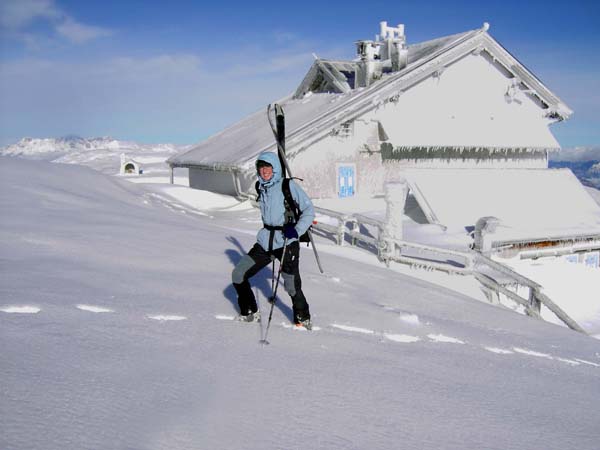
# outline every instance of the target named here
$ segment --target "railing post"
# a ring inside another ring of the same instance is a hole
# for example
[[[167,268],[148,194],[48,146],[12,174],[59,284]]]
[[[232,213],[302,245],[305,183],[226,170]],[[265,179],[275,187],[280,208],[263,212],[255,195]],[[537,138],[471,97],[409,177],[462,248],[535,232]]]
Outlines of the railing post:
[[[490,216],[482,217],[476,222],[474,233],[474,249],[486,255],[489,255],[492,249],[492,239],[489,235],[494,233],[500,222],[498,218]]]
[[[530,307],[534,310],[539,314],[541,311],[541,302],[537,295],[537,291],[534,287],[530,287],[529,300]]]
[[[360,226],[359,222],[355,219],[353,219],[352,226],[352,232],[353,234],[351,240],[351,245],[355,247],[356,243],[357,240],[354,233],[359,233],[360,231]]]
[[[379,236],[381,252],[381,258],[387,261],[396,255],[396,247],[395,240],[399,241],[403,240],[403,226],[402,222],[404,213],[404,209],[408,191],[408,186],[405,179],[398,182],[389,182],[385,184],[386,217],[382,233]]]
[[[346,218],[338,218],[337,239],[337,243],[339,246],[343,246],[344,242],[344,233]]]

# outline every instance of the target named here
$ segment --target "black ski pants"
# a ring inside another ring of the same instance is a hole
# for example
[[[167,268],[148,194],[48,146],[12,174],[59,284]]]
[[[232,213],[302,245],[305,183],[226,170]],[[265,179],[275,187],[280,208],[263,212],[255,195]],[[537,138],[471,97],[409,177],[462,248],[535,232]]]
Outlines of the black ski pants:
[[[275,259],[282,260],[283,248],[276,249],[270,252],[265,251],[257,242],[248,253],[240,261],[233,270],[232,277],[233,285],[238,295],[238,304],[242,315],[251,312],[256,312],[258,308],[254,294],[248,280]],[[292,299],[294,322],[298,323],[310,318],[309,306],[301,289],[301,279],[299,271],[299,257],[300,249],[299,242],[295,241],[287,245],[284,259],[281,263],[282,273],[280,282]]]

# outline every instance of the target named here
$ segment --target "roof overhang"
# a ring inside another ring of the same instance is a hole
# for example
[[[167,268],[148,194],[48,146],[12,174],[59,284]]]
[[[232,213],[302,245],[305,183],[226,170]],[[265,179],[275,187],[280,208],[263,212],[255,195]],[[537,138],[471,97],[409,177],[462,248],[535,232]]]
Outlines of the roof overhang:
[[[446,229],[459,230],[473,228],[480,218],[491,216],[500,219],[500,225],[491,237],[495,247],[527,243],[581,240],[600,237],[600,208],[569,169],[439,169],[406,169],[402,172],[414,197],[430,223],[439,225]]]

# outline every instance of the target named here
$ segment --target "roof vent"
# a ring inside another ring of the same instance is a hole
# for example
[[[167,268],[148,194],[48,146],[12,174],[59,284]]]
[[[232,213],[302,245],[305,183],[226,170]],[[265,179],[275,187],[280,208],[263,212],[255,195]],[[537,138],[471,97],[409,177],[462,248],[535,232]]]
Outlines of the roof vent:
[[[389,27],[386,21],[382,21],[380,24],[380,37],[382,41],[382,48],[380,52],[381,58],[383,60],[391,60],[392,72],[400,71],[408,64],[408,51],[406,47],[406,37],[404,33],[404,24],[400,24],[395,27]]]
[[[389,27],[386,21],[380,21],[380,34],[376,36],[376,41],[364,40],[357,42],[357,54],[360,59],[356,82],[357,87],[366,87],[381,74],[384,65],[387,67],[391,66],[392,73],[402,70],[408,64],[408,52],[406,44],[406,37],[404,33],[404,25],[400,24],[395,27]]]

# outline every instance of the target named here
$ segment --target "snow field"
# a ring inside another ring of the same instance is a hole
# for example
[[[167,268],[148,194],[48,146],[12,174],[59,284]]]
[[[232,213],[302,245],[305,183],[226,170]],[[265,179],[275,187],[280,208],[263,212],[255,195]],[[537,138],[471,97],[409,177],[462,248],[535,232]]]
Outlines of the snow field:
[[[9,160],[0,163],[0,206],[12,212],[0,220],[2,307],[38,306],[38,314],[23,315],[0,312],[0,340],[3,346],[3,362],[0,367],[4,395],[0,415],[0,447],[14,450],[43,449],[119,448],[189,450],[200,448],[240,448],[268,450],[290,448],[290,434],[303,436],[296,449],[312,443],[314,449],[341,450],[411,448],[459,450],[528,448],[596,450],[598,439],[598,342],[568,330],[472,300],[450,288],[355,259],[355,249],[342,256],[324,250],[321,255],[328,276],[319,275],[309,250],[302,249],[303,286],[320,332],[291,331],[292,307],[284,292],[275,309],[268,347],[259,346],[260,326],[234,323],[235,291],[231,289],[231,269],[253,243],[257,225],[254,211],[214,211],[214,219],[166,208],[162,201],[144,196],[147,186],[113,181],[80,167]],[[261,303],[271,292],[270,268],[252,279]],[[35,245],[21,240],[19,235],[54,245]],[[183,320],[154,320],[149,317],[187,317]],[[507,350],[512,353],[494,353],[484,347]],[[95,313],[96,308],[111,309],[113,313]],[[576,422],[577,434],[568,427]],[[526,352],[550,355],[551,359]]]

